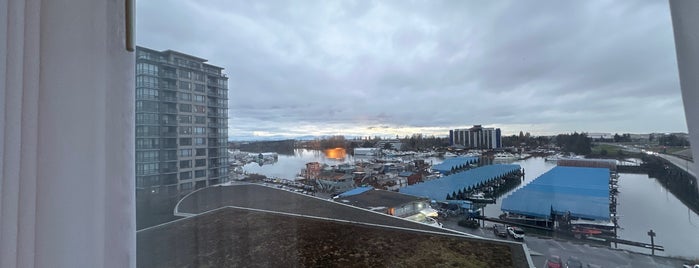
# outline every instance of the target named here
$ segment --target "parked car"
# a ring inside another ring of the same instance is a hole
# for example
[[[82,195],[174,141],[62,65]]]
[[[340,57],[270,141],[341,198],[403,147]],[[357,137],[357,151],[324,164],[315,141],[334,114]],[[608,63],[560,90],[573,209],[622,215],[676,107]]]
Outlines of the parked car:
[[[553,255],[547,259],[544,266],[547,268],[562,268],[563,266],[562,262],[559,256]]]
[[[493,231],[496,236],[507,237],[508,233],[507,228],[503,225],[499,225],[495,224],[497,225],[493,225]]]
[[[508,233],[515,239],[524,239],[525,235],[524,231],[520,228],[518,227],[511,226],[507,227],[507,229]]]
[[[582,268],[583,266],[582,262],[578,259],[576,257],[570,256],[572,257],[569,257],[566,263],[566,268]]]

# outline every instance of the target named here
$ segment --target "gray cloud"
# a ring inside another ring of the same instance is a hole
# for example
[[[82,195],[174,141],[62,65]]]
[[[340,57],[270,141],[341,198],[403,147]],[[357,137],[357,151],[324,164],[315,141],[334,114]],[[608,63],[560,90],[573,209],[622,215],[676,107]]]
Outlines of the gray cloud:
[[[460,1],[424,2],[312,1],[308,2],[180,1],[153,1],[138,1],[138,43],[156,49],[172,49],[209,59],[211,63],[225,68],[229,76],[230,136],[327,134],[390,135],[412,131],[445,134],[445,129],[473,124],[498,125],[508,134],[528,130],[538,135],[569,131],[618,132],[686,131],[677,73],[669,9],[665,1],[574,1],[500,1],[489,3]]]

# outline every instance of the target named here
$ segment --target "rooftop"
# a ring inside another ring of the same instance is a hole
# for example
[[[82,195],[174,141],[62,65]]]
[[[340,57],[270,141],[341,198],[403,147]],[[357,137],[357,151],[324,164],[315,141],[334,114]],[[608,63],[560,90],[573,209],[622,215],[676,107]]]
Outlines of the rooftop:
[[[387,215],[318,198],[259,185],[244,184],[238,185],[208,187],[191,193],[178,204],[175,213],[190,217],[138,231],[137,264],[142,267],[181,267],[198,266],[215,267],[248,266],[278,267],[285,266],[393,266],[420,267],[437,265],[463,267],[528,267],[524,247],[518,243],[470,237],[462,233],[418,223]]]
[[[339,197],[336,201],[342,202],[351,205],[368,209],[380,207],[387,207],[385,208],[396,207],[408,203],[421,200],[423,199],[414,196],[391,191],[373,189],[373,190],[366,191],[359,194],[343,197]]]
[[[444,200],[449,193],[474,186],[480,183],[486,182],[493,179],[501,178],[510,173],[520,170],[520,166],[515,164],[497,164],[495,165],[489,165],[476,168],[465,171],[422,183],[412,185],[399,189],[401,193],[438,200]]]
[[[436,170],[442,173],[450,172],[452,168],[463,165],[478,162],[479,158],[480,157],[453,157],[455,158],[450,158],[446,159],[441,163],[433,166],[432,169]]]
[[[527,185],[519,189],[503,200],[501,208],[504,211],[541,218],[549,218],[552,211],[560,215],[570,211],[572,216],[596,220],[610,220],[609,199],[609,185],[610,171],[606,168],[572,167],[557,166],[542,175]]]

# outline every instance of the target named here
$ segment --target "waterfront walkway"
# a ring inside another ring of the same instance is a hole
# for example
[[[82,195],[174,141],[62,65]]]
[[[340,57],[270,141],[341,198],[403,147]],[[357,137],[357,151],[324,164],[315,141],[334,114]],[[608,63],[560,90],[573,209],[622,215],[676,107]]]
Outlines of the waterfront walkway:
[[[696,170],[696,168],[695,164],[691,161],[686,160],[675,156],[664,154],[658,154],[656,155],[668,161],[683,170],[686,170],[689,174],[695,178],[697,178],[695,170]]]

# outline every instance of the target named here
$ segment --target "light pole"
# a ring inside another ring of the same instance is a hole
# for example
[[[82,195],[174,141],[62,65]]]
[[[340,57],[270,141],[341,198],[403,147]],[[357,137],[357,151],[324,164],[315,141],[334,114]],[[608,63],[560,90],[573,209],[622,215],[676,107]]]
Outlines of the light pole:
[[[651,240],[651,245],[652,255],[654,255],[655,246],[654,245],[654,238],[656,235],[656,233],[651,229],[647,234],[650,236]]]

